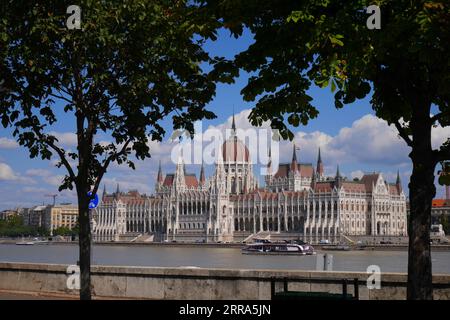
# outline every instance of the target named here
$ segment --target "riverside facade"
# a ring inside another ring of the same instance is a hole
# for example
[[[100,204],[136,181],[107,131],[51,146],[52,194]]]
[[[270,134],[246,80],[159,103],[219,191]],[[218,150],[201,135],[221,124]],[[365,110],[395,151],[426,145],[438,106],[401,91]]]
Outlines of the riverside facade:
[[[237,136],[233,118],[232,136],[223,143],[221,154],[215,165],[215,173],[206,179],[203,165],[198,180],[196,175],[187,173],[181,160],[177,163],[175,172],[164,176],[160,165],[154,195],[148,196],[135,191],[123,193],[118,189],[110,195],[104,191],[101,204],[94,213],[94,240],[106,241],[145,237],[153,237],[153,241],[176,241],[229,242],[248,240],[252,237],[265,237],[271,235],[283,238],[300,238],[311,243],[326,239],[333,243],[339,242],[342,236],[375,236],[379,235],[394,236],[407,236],[406,199],[398,174],[396,183],[387,183],[381,173],[366,174],[358,181],[349,181],[340,174],[338,166],[335,176],[326,178],[320,150],[316,164],[298,162],[294,145],[291,163],[279,164],[278,171],[265,177],[265,187],[260,188],[254,175],[249,150]]]

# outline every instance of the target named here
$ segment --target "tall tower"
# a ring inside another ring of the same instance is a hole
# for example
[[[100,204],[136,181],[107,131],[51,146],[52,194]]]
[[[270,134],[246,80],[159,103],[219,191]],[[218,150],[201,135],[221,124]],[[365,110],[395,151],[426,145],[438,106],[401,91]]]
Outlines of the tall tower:
[[[253,175],[252,165],[249,150],[241,140],[237,136],[235,120],[234,114],[233,114],[231,130],[231,136],[223,143],[221,152],[223,163],[223,167],[225,178],[224,177],[226,193],[231,194],[240,194],[244,193],[244,190],[249,191],[253,190],[256,184],[256,180]],[[218,165],[216,170],[220,169]]]
[[[159,160],[159,165],[157,178],[156,187],[155,186],[156,192],[158,192],[160,191],[163,184],[163,177],[161,165],[161,160]]]
[[[342,185],[342,176],[340,174],[339,165],[337,165],[337,168],[335,180],[335,185],[337,188],[338,190]]]
[[[202,164],[200,172],[200,186],[205,186],[206,180],[205,175],[203,161]]]
[[[396,186],[397,188],[399,193],[403,192],[402,191],[402,186],[399,170],[397,171]]]
[[[324,169],[321,157],[321,151],[320,146],[318,150],[318,155],[316,171],[316,180],[318,181],[322,181],[324,178]]]
[[[298,170],[297,160],[296,151],[296,146],[294,142],[293,146],[293,150],[292,159],[290,167],[291,172],[297,172]]]
[[[185,188],[185,167],[184,162],[182,156],[180,156],[177,164],[175,173],[173,186],[175,191],[183,191]]]

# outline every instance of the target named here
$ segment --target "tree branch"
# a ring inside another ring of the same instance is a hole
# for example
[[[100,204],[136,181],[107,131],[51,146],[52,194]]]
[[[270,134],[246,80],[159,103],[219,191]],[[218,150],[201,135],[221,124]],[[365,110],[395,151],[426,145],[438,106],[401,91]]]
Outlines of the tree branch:
[[[450,118],[450,110],[448,111],[442,112],[437,114],[430,118],[431,125],[438,121],[440,122],[443,118],[448,117]]]
[[[122,147],[121,150],[117,153],[110,154],[108,158],[106,159],[104,164],[102,165],[95,183],[93,192],[91,193],[95,194],[97,193],[100,183],[109,165],[113,160],[126,153],[126,151],[129,145],[132,141],[130,137]]]
[[[74,181],[75,183],[76,177],[76,176],[70,164],[65,155],[65,151],[57,146],[52,142],[43,134],[38,130],[36,128],[32,128],[33,132],[44,142],[58,154],[61,160],[61,161],[66,168],[72,181]]]
[[[54,94],[50,93],[52,94],[49,94],[49,95],[58,99],[61,99],[71,104],[73,104],[73,101],[70,100],[62,96]]]
[[[405,142],[406,142],[408,146],[412,147],[413,146],[413,142],[409,136],[408,135],[404,127],[403,128],[399,122],[400,121],[395,121],[394,124],[396,127],[399,133],[400,137],[402,137]]]
[[[445,146],[441,147],[439,151],[437,151],[437,153],[436,158],[437,162],[447,161],[450,160],[450,144],[446,144]]]

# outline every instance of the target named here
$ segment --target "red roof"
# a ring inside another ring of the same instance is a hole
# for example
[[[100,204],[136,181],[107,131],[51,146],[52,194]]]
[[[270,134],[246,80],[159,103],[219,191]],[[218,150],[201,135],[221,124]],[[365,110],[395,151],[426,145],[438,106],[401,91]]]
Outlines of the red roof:
[[[389,193],[392,195],[400,195],[400,191],[397,185],[395,184],[389,184]]]
[[[185,182],[186,186],[191,187],[198,187],[198,181],[195,175],[196,174],[185,174]],[[174,174],[167,174],[164,180],[163,186],[169,187],[173,185],[174,178]]]
[[[187,174],[189,175],[185,175],[185,184],[189,187],[198,187],[198,181],[195,175],[196,174]]]
[[[333,188],[333,182],[317,182],[315,186],[314,192],[331,192]]]
[[[344,181],[342,184],[343,188],[347,191],[354,192],[366,192],[367,188],[367,187],[364,183],[356,182]]]
[[[375,185],[379,177],[379,173],[376,173],[372,174],[366,174],[362,177],[360,181],[365,185],[367,191],[371,192],[372,190],[373,185]]]
[[[141,195],[139,192],[135,191],[131,191],[127,193],[120,193],[119,195],[113,194],[109,195],[105,195],[102,199],[102,203],[111,203],[115,200],[119,200],[126,204],[131,205],[135,204],[140,205],[144,204],[146,199],[146,195]]]
[[[164,181],[163,185],[166,186],[171,186],[173,184],[174,176],[173,174],[167,174],[164,180]]]
[[[312,177],[313,173],[313,168],[312,164],[307,164],[297,163],[297,167],[300,171],[300,175],[303,177]],[[274,176],[275,178],[284,177],[288,177],[290,172],[291,172],[291,163],[287,164],[280,164],[277,171]]]
[[[450,206],[450,199],[433,199],[432,202],[432,207],[445,207]]]

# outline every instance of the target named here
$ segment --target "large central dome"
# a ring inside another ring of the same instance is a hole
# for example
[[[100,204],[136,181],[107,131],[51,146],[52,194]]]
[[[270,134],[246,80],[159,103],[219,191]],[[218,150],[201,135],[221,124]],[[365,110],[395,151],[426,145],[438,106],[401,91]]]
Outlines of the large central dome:
[[[248,148],[244,144],[241,140],[240,140],[234,135],[224,142],[222,146],[222,154],[224,162],[244,162],[248,163],[250,157]]]

